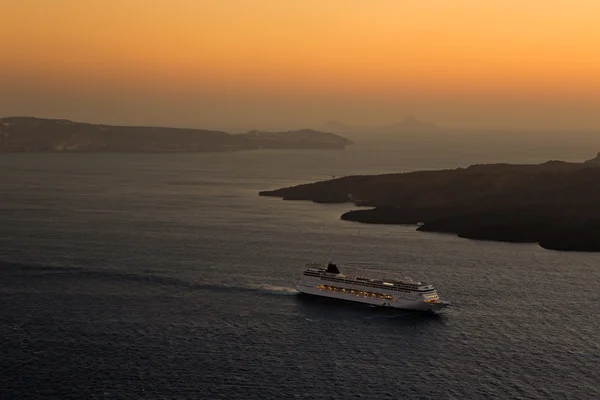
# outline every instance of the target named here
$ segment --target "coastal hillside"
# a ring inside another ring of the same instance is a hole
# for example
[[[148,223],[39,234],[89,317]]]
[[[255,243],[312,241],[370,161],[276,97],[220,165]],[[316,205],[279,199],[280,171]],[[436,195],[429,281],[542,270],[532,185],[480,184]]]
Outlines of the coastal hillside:
[[[552,161],[537,165],[520,165],[502,164],[480,165],[450,170],[429,171],[367,176],[352,176],[275,190],[259,192],[261,196],[279,197],[288,200],[308,200],[321,203],[338,203],[349,202],[366,207],[342,214],[341,219],[358,222],[385,224],[419,224],[420,231],[453,233],[465,238],[519,242],[535,242],[546,248],[563,250],[600,251],[600,163],[591,161],[583,163]]]
[[[351,141],[335,134],[310,130],[303,130],[283,132],[267,132],[253,131],[243,134],[232,134],[220,131],[161,127],[117,126],[74,122],[62,119],[45,119],[29,117],[0,117],[0,153],[21,152],[221,152],[260,149],[344,149]]]

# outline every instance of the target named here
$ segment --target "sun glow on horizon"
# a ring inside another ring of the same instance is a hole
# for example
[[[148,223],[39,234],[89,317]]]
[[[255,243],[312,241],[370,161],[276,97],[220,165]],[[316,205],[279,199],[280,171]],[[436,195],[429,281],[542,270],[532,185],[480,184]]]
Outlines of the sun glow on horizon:
[[[271,0],[230,0],[198,2],[190,0],[121,1],[23,0],[4,6],[3,22],[0,26],[0,83],[9,94],[27,88],[31,93],[62,89],[86,96],[109,96],[111,92],[142,93],[157,97],[203,98],[211,96],[234,99],[232,105],[252,97],[267,104],[270,98],[300,106],[299,98],[319,96],[323,104],[349,96],[405,104],[412,100],[435,118],[444,107],[486,103],[492,108],[499,102],[528,101],[559,104],[577,101],[585,108],[600,101],[600,32],[597,28],[600,2],[588,0],[523,3],[512,0],[492,3],[473,0],[382,1],[334,0],[287,2]],[[0,98],[0,105],[10,110],[8,99]]]

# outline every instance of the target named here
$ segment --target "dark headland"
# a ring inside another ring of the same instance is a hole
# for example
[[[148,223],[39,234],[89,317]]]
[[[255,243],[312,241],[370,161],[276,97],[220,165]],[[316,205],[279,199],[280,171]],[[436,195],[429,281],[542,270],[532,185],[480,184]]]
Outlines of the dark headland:
[[[478,165],[450,170],[427,171],[367,176],[351,176],[275,190],[259,192],[261,196],[281,197],[285,200],[308,200],[320,203],[351,203],[369,208],[350,211],[340,217],[345,220],[378,224],[419,224],[418,231],[452,233],[464,238],[513,242],[534,242],[547,249],[578,251],[600,251],[600,152],[597,157],[582,163],[551,161],[537,165],[522,165],[500,164]]]
[[[306,129],[293,131],[275,132],[252,131],[242,134],[232,134],[222,131],[160,127],[126,126],[116,126],[75,122],[62,119],[47,119],[28,117],[0,117],[0,153],[31,152],[211,152],[222,152],[261,149],[342,149],[351,144],[350,140],[335,134]]]

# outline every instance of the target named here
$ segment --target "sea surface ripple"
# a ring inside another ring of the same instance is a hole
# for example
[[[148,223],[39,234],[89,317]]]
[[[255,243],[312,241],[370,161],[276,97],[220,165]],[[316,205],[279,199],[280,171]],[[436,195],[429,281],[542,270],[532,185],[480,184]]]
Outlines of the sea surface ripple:
[[[257,197],[258,191],[347,174],[395,172],[427,168],[451,168],[485,160],[485,154],[460,150],[418,154],[406,147],[384,150],[357,146],[344,151],[264,151],[223,154],[115,155],[109,154],[1,155],[0,168],[0,398],[247,399],[466,399],[600,399],[600,255],[553,252],[531,245],[470,241],[451,236],[416,232],[413,227],[361,225],[338,219],[351,205],[322,205]],[[329,261],[373,263],[393,276],[408,276],[435,284],[441,296],[455,306],[436,316],[302,297],[293,288],[305,263]],[[508,161],[544,161],[545,154],[520,153]]]

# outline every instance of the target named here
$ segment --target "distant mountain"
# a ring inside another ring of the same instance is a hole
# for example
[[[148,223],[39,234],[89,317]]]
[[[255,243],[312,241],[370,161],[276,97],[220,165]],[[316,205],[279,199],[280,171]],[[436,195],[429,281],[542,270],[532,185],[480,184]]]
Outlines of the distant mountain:
[[[231,134],[221,131],[159,127],[127,126],[118,126],[82,123],[61,119],[46,119],[30,117],[0,117],[0,153],[17,152],[218,152],[248,150],[265,148],[272,149],[342,149],[353,143],[346,138],[330,133],[308,130],[281,132],[265,132],[251,131],[245,134]]]
[[[600,164],[600,152],[598,152],[596,157],[593,158],[585,161],[585,163],[592,164]]]
[[[444,132],[444,130],[431,122],[422,121],[414,117],[410,116],[397,123],[388,125],[368,126],[354,126],[333,120],[323,124],[322,129],[331,132],[353,134],[351,133],[362,134],[380,135],[409,134],[428,134]]]

